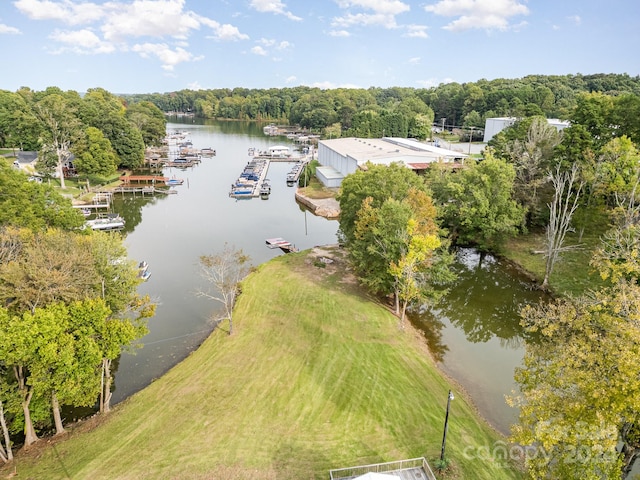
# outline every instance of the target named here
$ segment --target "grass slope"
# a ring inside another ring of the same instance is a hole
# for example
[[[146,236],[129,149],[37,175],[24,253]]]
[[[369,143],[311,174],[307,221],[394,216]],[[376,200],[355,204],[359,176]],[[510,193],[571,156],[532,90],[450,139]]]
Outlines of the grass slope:
[[[447,394],[452,385],[434,365],[420,336],[411,330],[399,331],[397,318],[362,295],[343,268],[339,253],[333,251],[335,262],[321,269],[308,252],[284,255],[264,264],[246,280],[235,313],[235,334],[229,337],[223,330],[215,331],[197,351],[154,383],[119,406],[95,429],[90,420],[53,447],[38,449],[38,454],[20,456],[16,463],[19,478],[48,479],[327,479],[329,469],[424,456],[431,460],[439,456]],[[454,388],[446,450],[454,465],[447,478],[502,479],[520,478],[519,473],[498,462],[464,457],[479,447],[491,448],[500,438],[477,415],[461,393]]]

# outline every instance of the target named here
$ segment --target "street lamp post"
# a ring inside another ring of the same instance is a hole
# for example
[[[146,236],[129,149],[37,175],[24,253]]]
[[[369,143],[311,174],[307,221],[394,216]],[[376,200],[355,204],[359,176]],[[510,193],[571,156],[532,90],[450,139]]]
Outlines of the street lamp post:
[[[440,461],[441,463],[444,462],[445,454],[446,439],[448,424],[449,413],[451,400],[455,399],[452,393],[449,389],[448,399],[447,403],[445,419],[443,437],[441,452]]]

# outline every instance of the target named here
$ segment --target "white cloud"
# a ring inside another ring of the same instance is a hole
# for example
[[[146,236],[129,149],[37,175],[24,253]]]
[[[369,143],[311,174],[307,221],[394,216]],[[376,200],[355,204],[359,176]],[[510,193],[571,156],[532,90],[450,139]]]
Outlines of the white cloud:
[[[142,37],[146,36],[160,38],[166,36],[186,36],[192,30],[199,29],[202,19],[192,12],[183,12],[184,0],[136,0],[130,4],[117,4],[118,8],[111,10],[105,22],[101,27],[107,40],[121,40],[127,37]],[[107,5],[116,5],[112,3]]]
[[[135,44],[131,50],[139,54],[144,58],[149,58],[154,57],[160,60],[162,64],[162,68],[167,71],[173,71],[176,65],[181,63],[202,60],[202,56],[197,57],[180,47],[172,49],[166,44],[143,43],[145,44]]]
[[[203,90],[203,88],[198,81],[195,81],[188,84],[187,83],[187,88],[190,90],[196,90],[194,91]]]
[[[257,42],[267,47],[269,47],[273,46],[276,42],[276,40],[272,39],[261,38],[261,39]]]
[[[70,25],[86,25],[87,28],[71,31],[54,30],[48,37],[62,45],[57,49],[50,47],[49,51],[53,53],[71,52],[85,54],[94,54],[111,52],[115,50],[126,51],[132,50],[148,58],[155,58],[161,61],[163,70],[171,71],[177,64],[202,58],[188,51],[188,39],[193,32],[205,27],[212,31],[212,35],[207,37],[220,41],[248,40],[249,36],[240,32],[237,27],[229,24],[223,24],[185,9],[186,0],[96,0],[92,1],[69,0],[16,0],[12,3],[23,14],[32,19],[54,21]],[[141,37],[154,38],[153,42],[138,40],[136,45],[130,46],[130,41]],[[171,48],[165,43],[157,41],[171,36]],[[3,32],[0,26],[0,33],[20,33],[16,30]]]
[[[14,27],[9,26],[4,24],[0,24],[0,34],[21,34],[20,30]]]
[[[59,1],[47,0],[17,0],[13,2],[15,7],[21,12],[30,18],[36,20],[57,20],[71,25],[75,25],[91,23],[100,19],[105,16],[105,6],[90,2],[76,3],[66,0]]]
[[[410,6],[398,0],[336,0],[339,6],[342,8],[360,7],[360,8],[372,10],[378,13],[383,13],[392,15],[396,15],[410,10]]]
[[[373,14],[360,13],[356,14],[350,14],[340,17],[335,17],[332,21],[331,25],[334,27],[349,27],[354,25],[373,26],[381,26],[389,29],[396,28],[397,24],[395,20],[395,16],[386,14]]]
[[[287,10],[286,9],[286,5],[279,0],[251,0],[250,6],[259,12],[264,13],[269,13],[280,14],[285,16],[291,20],[298,21],[302,20],[301,18],[296,16]]]
[[[248,40],[249,36],[240,32],[238,28],[229,24],[224,24],[214,28],[215,35],[212,37],[217,40],[227,41],[231,41]]]
[[[416,82],[419,86],[426,88],[431,88],[436,87],[441,84],[454,83],[452,82],[456,81],[451,78],[438,79],[436,78],[428,78],[430,79],[420,80]]]
[[[409,63],[412,64],[416,65],[420,63],[421,58],[419,57],[413,57],[409,59]]]
[[[576,25],[580,25],[582,21],[581,17],[578,15],[574,15],[567,17],[567,18]]]
[[[267,55],[267,52],[263,47],[259,46],[253,46],[250,51],[256,55],[265,56]]]
[[[86,29],[72,31],[64,31],[56,30],[48,37],[67,46],[58,49],[54,49],[54,53],[62,53],[68,51],[80,54],[96,54],[111,53],[115,51],[115,46],[109,42],[103,42],[93,31]]]
[[[251,49],[251,52],[255,54],[264,56],[268,55],[268,49],[272,48],[276,50],[285,50],[293,47],[293,44],[285,40],[279,42],[274,39],[261,38],[257,41],[260,45],[256,46]],[[276,61],[281,61],[282,59],[278,57],[274,57],[273,60]]]
[[[419,25],[408,25],[405,27],[407,32],[403,35],[406,37],[415,38],[428,38],[427,30],[427,26]]]
[[[290,84],[296,81],[297,79],[297,77],[293,75],[286,78],[285,81],[288,84]]]
[[[424,6],[425,10],[440,16],[453,17],[459,17],[442,28],[453,31],[459,31],[471,29],[504,30],[511,28],[509,21],[511,17],[529,14],[529,9],[517,0],[441,0],[435,4]]]
[[[350,35],[350,33],[348,31],[344,30],[331,30],[330,32],[329,30],[329,35],[335,37],[349,37]]]
[[[336,0],[336,2],[342,9],[361,9],[366,11],[367,13],[360,12],[356,13],[349,12],[345,15],[340,17],[334,17],[332,21],[332,26],[337,27],[348,27],[353,25],[374,26],[378,25],[387,28],[397,28],[396,15],[410,11],[410,6],[398,0]]]

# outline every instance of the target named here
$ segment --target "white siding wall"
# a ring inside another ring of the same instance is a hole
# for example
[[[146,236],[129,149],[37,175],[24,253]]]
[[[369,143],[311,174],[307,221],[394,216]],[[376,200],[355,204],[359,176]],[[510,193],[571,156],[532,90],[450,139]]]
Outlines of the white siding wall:
[[[321,165],[333,167],[336,170],[345,176],[356,171],[358,167],[356,160],[348,156],[344,156],[321,143],[320,142],[318,149],[318,159]]]

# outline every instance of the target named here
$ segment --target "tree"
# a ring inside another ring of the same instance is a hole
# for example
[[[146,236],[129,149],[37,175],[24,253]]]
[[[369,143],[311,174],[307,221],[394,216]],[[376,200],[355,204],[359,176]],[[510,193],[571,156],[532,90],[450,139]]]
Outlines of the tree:
[[[609,205],[615,205],[617,198],[627,197],[634,188],[640,175],[640,154],[637,148],[628,137],[623,136],[611,140],[602,147],[600,156],[598,160],[597,173],[600,183],[600,194],[608,201]]]
[[[20,399],[24,422],[25,445],[29,446],[38,440],[31,416],[30,405],[36,389],[37,381],[31,381],[31,368],[35,366],[39,350],[47,347],[48,343],[54,341],[60,332],[54,317],[38,309],[33,312],[25,312],[22,316],[12,315],[5,309],[0,307],[0,330],[4,333],[0,338],[0,360],[12,369],[17,383],[17,389],[20,394]]]
[[[416,235],[416,223],[414,219],[410,220],[404,233],[404,242],[406,246],[398,260],[391,263],[389,270],[395,281],[396,298],[398,298],[401,305],[400,318],[400,326],[403,330],[407,307],[410,303],[424,296],[424,278],[422,273],[431,266],[431,258],[441,245],[440,240],[436,234],[426,235]]]
[[[348,244],[354,240],[357,219],[364,200],[368,197],[372,198],[372,207],[378,208],[388,199],[402,200],[407,197],[409,189],[414,188],[427,192],[424,180],[412,171],[397,163],[393,163],[389,166],[368,164],[365,170],[359,170],[347,176],[343,181],[341,191],[337,198],[340,204],[340,236],[342,241]]]
[[[118,157],[118,166],[124,168],[136,168],[143,164],[145,147],[142,133],[126,116],[126,110],[122,100],[102,88],[88,89],[87,93],[83,98],[79,110],[80,117],[85,124],[99,129],[110,142]]]
[[[559,165],[554,174],[550,176],[554,189],[553,198],[549,205],[549,222],[546,229],[545,238],[545,255],[546,259],[545,274],[541,287],[544,289],[548,287],[549,280],[558,257],[561,252],[576,248],[575,246],[565,246],[565,237],[571,226],[571,220],[579,205],[579,198],[584,184],[576,185],[578,173],[578,165],[574,164],[570,172],[561,172]]]
[[[94,127],[87,127],[84,132],[84,138],[78,142],[74,149],[76,157],[74,162],[77,172],[86,175],[97,175],[105,177],[112,175],[116,172],[118,160],[116,154],[109,141],[100,130]]]
[[[240,283],[250,270],[250,257],[246,255],[242,251],[225,244],[223,251],[216,255],[200,255],[201,276],[216,290],[198,291],[199,295],[221,303],[223,307],[223,316],[215,321],[216,326],[226,319],[229,323],[229,335],[233,334],[233,310],[240,291]]]
[[[509,399],[511,404],[520,407],[520,424],[513,429],[513,441],[537,450],[537,455],[526,455],[526,465],[530,478],[597,479],[624,479],[640,449],[637,433],[640,420],[640,378],[637,374],[640,369],[640,287],[634,282],[623,280],[592,295],[576,299],[561,299],[552,304],[525,308],[522,313],[523,324],[529,332],[539,334],[539,341],[527,343],[523,367],[516,370],[515,377],[522,393]],[[616,449],[619,440],[623,445],[621,456]]]
[[[497,250],[508,235],[515,235],[524,220],[524,210],[513,198],[515,171],[514,167],[506,162],[495,158],[490,150],[486,152],[484,161],[469,164],[457,172],[445,171],[435,166],[430,174],[428,182],[434,193],[434,198],[443,218],[444,224],[449,230],[454,241],[460,244],[474,244],[481,250]]]
[[[0,160],[0,214],[0,226],[9,225],[28,228],[34,231],[41,231],[48,227],[55,227],[67,230],[77,229],[84,224],[84,218],[78,210],[72,207],[70,200],[61,196],[53,187],[35,182],[29,182],[25,174],[12,168],[5,162]]]
[[[354,240],[348,244],[347,249],[355,271],[360,281],[376,294],[394,296],[395,311],[400,319],[400,326],[403,327],[407,307],[416,300],[431,301],[436,300],[443,292],[439,287],[453,278],[448,269],[452,258],[446,251],[447,243],[441,240],[439,229],[435,221],[436,210],[429,196],[423,191],[411,188],[403,200],[388,199],[378,208],[374,207],[372,197],[367,197],[364,201],[358,215]]]
[[[0,442],[0,460],[6,463],[13,459],[13,455],[11,446],[11,442],[7,426],[2,400],[0,397],[0,426],[2,430],[2,439]]]
[[[72,105],[61,95],[57,94],[52,94],[46,96],[34,105],[34,110],[38,119],[41,123],[42,129],[44,133],[44,143],[45,147],[49,147],[55,152],[57,159],[56,171],[61,183],[61,187],[65,189],[64,172],[63,168],[65,163],[69,158],[71,154],[70,148],[78,136],[81,128],[81,124]]]
[[[148,146],[160,146],[166,135],[166,118],[163,112],[151,102],[146,101],[132,104],[127,107],[125,115],[128,120],[134,124],[141,133],[143,138],[144,144]]]
[[[527,213],[530,218],[540,216],[541,206],[539,200],[539,191],[548,181],[548,173],[554,154],[554,149],[560,141],[561,136],[555,127],[549,125],[545,118],[539,117],[533,117],[524,139],[516,139],[506,144],[505,148],[507,157],[515,167],[516,175],[514,184],[518,201],[527,209]]]
[[[59,301],[68,302],[80,299],[91,293],[96,281],[96,273],[91,252],[90,237],[56,230],[48,232],[22,236],[19,240],[22,244],[19,255],[11,261],[0,265],[0,304],[7,306],[14,312],[29,311],[33,313],[36,308]],[[15,232],[19,237],[21,232]]]

